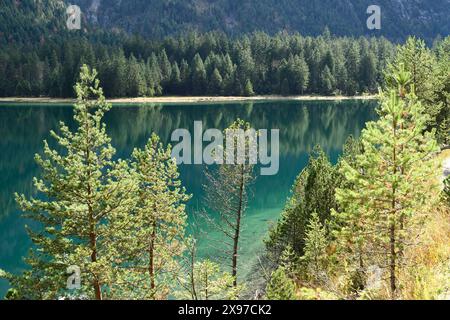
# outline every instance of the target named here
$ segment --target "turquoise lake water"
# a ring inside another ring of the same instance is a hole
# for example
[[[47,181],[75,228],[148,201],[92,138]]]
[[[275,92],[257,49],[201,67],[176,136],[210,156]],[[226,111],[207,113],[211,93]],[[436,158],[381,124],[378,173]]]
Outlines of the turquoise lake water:
[[[242,276],[248,274],[256,262],[258,254],[263,250],[263,240],[271,223],[277,219],[289,194],[291,186],[297,176],[308,160],[308,154],[315,145],[320,145],[325,151],[333,162],[337,161],[344,142],[349,135],[359,136],[366,122],[376,118],[375,108],[377,103],[373,101],[332,101],[294,102],[285,101],[281,102],[246,103],[242,104],[150,105],[116,105],[106,114],[105,121],[118,157],[127,158],[134,147],[143,147],[152,132],[156,132],[166,143],[170,142],[171,132],[177,128],[185,128],[193,132],[194,121],[202,121],[204,130],[211,128],[224,129],[237,118],[245,119],[256,129],[280,129],[280,165],[278,175],[258,177],[252,188],[251,196],[245,218],[240,251],[240,265]],[[19,104],[1,103],[0,109],[0,268],[10,272],[20,272],[24,266],[22,258],[30,248],[31,244],[25,231],[25,224],[30,223],[21,217],[13,198],[14,191],[31,195],[35,193],[32,183],[32,177],[40,175],[34,160],[34,154],[41,151],[44,139],[51,141],[49,130],[57,130],[60,120],[73,126],[71,105]],[[191,217],[204,206],[204,197],[202,185],[204,181],[204,167],[200,165],[180,165],[182,183],[193,196],[188,205],[188,212]],[[220,239],[220,234],[203,225],[204,236],[200,239],[199,248],[201,255],[214,256],[216,249],[209,244]],[[3,297],[8,287],[5,281],[0,280],[0,297]]]

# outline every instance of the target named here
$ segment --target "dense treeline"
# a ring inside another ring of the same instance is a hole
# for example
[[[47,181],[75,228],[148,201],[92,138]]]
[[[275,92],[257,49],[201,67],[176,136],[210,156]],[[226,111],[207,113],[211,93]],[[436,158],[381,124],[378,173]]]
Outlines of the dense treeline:
[[[111,97],[125,97],[171,95],[206,95],[301,94],[321,94],[326,95],[339,94],[352,95],[364,92],[374,92],[382,81],[382,71],[394,52],[394,45],[383,38],[335,38],[326,30],[321,36],[313,38],[281,33],[273,37],[260,32],[238,38],[231,38],[222,33],[190,34],[177,38],[168,38],[162,41],[148,41],[138,37],[76,36],[58,40],[46,40],[36,44],[11,44],[0,49],[0,96],[33,96],[74,97],[73,84],[77,79],[79,67],[84,63],[95,67],[107,95]]]
[[[284,95],[311,94],[331,95],[336,94],[351,95],[377,91],[379,87],[384,87],[394,81],[389,77],[401,64],[412,71],[412,82],[418,96],[426,106],[430,117],[428,126],[438,129],[438,141],[448,143],[449,111],[446,94],[448,87],[448,68],[446,61],[449,45],[448,38],[437,41],[430,50],[423,41],[413,38],[408,39],[404,46],[395,47],[384,38],[335,38],[325,31],[323,35],[315,38],[281,33],[273,37],[263,33],[257,33],[236,39],[230,38],[221,33],[209,33],[201,35],[194,33],[178,38],[168,38],[163,41],[148,41],[141,38],[111,37],[99,34],[97,38],[74,36],[71,41],[50,40],[34,45],[11,45],[0,50],[0,96],[34,96],[73,97],[73,85],[77,80],[79,67],[85,63],[96,67],[102,84],[108,97],[127,97],[173,95],[231,95],[278,94]],[[396,49],[400,54],[394,57]]]
[[[351,95],[364,92],[375,92],[382,81],[381,71],[394,52],[394,46],[384,38],[336,38],[331,36],[327,28],[318,37],[307,37],[285,32],[272,36],[258,31],[249,36],[238,36],[242,31],[229,36],[225,33],[213,32],[202,34],[192,33],[160,40],[146,40],[126,35],[118,29],[97,29],[90,21],[94,14],[88,10],[82,17],[82,30],[68,30],[66,24],[65,3],[52,0],[18,2],[10,0],[3,0],[0,9],[0,96],[35,96],[74,97],[73,83],[77,80],[79,67],[84,63],[95,67],[109,97],[135,96],[188,95],[317,94],[329,95],[334,94]],[[190,10],[183,3],[162,4],[156,9],[152,7],[152,15],[159,10]],[[119,4],[121,15],[131,7],[113,2],[109,4],[102,2],[102,13],[106,14]],[[146,3],[139,3],[132,11],[149,14]],[[160,35],[178,33],[166,30],[160,30]],[[263,24],[257,28],[274,34],[274,30],[266,30]],[[80,1],[82,6],[90,7],[90,1]],[[319,29],[304,34],[320,34]],[[216,9],[223,9],[222,4],[212,5]],[[334,34],[341,34],[336,28],[332,28]],[[170,29],[166,22],[163,27]],[[249,32],[255,29],[244,29]],[[227,9],[237,9],[233,6]],[[216,28],[198,29],[207,30]]]

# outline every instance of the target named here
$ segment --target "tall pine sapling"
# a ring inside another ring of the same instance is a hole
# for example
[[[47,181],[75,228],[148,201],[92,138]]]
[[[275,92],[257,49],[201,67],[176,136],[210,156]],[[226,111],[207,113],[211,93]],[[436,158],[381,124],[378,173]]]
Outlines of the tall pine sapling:
[[[437,186],[434,182],[437,170],[433,156],[438,149],[433,133],[424,132],[428,118],[424,113],[423,107],[415,95],[413,85],[411,92],[403,86],[381,95],[380,119],[375,122],[369,122],[363,131],[361,141],[364,152],[356,156],[356,160],[351,164],[344,160],[340,169],[348,182],[336,190],[336,196],[341,210],[335,217],[341,226],[335,235],[340,243],[341,253],[345,261],[357,269],[363,266],[375,265],[387,270],[389,291],[391,298],[398,297],[398,273],[409,262],[402,258],[405,247],[414,245],[414,235],[420,231],[421,221],[428,213],[429,206],[433,203]]]
[[[185,231],[187,222],[185,206],[190,197],[180,182],[178,168],[175,161],[171,156],[171,146],[165,148],[157,135],[153,134],[143,150],[135,149],[132,156],[132,164],[135,171],[139,189],[136,193],[139,199],[136,207],[128,225],[118,237],[121,241],[116,241],[117,251],[122,253],[122,270],[120,280],[117,284],[117,291],[128,298],[149,299],[166,299],[173,289],[179,270],[178,259],[184,254],[186,247]]]
[[[317,282],[323,279],[323,276],[326,272],[328,258],[326,249],[328,245],[327,233],[325,228],[320,221],[318,214],[314,211],[308,224],[305,241],[304,255],[301,259],[306,269],[308,277]]]
[[[285,267],[280,266],[273,272],[267,286],[266,291],[266,299],[271,300],[295,300],[296,297],[295,292],[295,284],[293,280],[288,276]]]

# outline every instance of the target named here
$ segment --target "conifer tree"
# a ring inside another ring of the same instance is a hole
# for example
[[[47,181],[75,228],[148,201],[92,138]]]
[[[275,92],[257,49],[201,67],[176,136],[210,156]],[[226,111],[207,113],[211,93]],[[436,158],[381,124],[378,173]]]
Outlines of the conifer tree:
[[[158,57],[160,69],[161,70],[162,80],[164,83],[169,81],[171,78],[172,66],[168,58],[165,50],[163,49],[159,55]]]
[[[210,79],[209,84],[209,89],[208,91],[212,94],[218,95],[222,94],[223,82],[222,76],[221,75],[217,68],[215,68]]]
[[[352,95],[359,91],[359,85],[357,81],[359,77],[358,78],[360,66],[360,56],[359,47],[354,43],[350,43],[345,54],[347,59],[346,58],[347,80],[347,84],[346,93]]]
[[[127,92],[127,65],[127,61],[125,57],[124,53],[121,49],[118,54],[115,58],[113,64],[113,77],[112,92],[107,93],[111,96],[116,97],[122,97],[126,96]]]
[[[129,61],[128,78],[127,95],[131,97],[137,97],[145,95],[147,91],[146,80],[145,82],[144,74],[142,66],[132,54]]]
[[[405,87],[406,90],[410,90],[413,85],[415,94],[424,107],[425,111],[429,116],[426,130],[436,129],[436,136],[439,142],[444,143],[448,142],[450,130],[450,106],[449,72],[450,68],[448,48],[448,39],[441,42],[437,50],[437,55],[427,48],[424,41],[413,37],[409,37],[404,45],[398,46],[396,56],[388,65],[385,71],[385,80],[389,89],[397,89],[398,81],[395,76],[402,72],[406,72],[410,75],[409,80]]]
[[[395,79],[391,78],[400,72],[400,68],[403,68],[410,73],[410,79],[408,87],[412,85],[418,98],[426,100],[431,98],[433,81],[432,82],[434,58],[431,53],[431,52],[426,46],[424,41],[413,37],[409,37],[404,45],[397,46],[398,53],[388,66],[385,72],[386,81],[390,88],[395,84]]]
[[[244,91],[244,96],[253,96],[254,94],[253,86],[250,80],[248,78],[245,84]]]
[[[217,170],[207,170],[206,173],[207,182],[204,187],[208,206],[212,211],[218,214],[220,218],[216,222],[212,217],[207,217],[209,222],[225,236],[225,247],[223,250],[225,254],[225,259],[230,260],[233,280],[233,286],[237,288],[238,261],[242,227],[244,215],[247,208],[248,198],[248,189],[255,178],[254,169],[254,162],[250,161],[256,155],[253,147],[256,140],[256,132],[250,128],[250,124],[239,119],[230,125],[224,132],[226,139],[226,146],[222,149],[224,162],[219,164]]]
[[[186,94],[188,91],[190,87],[189,83],[190,81],[190,69],[188,64],[187,61],[183,59],[181,62],[180,69],[181,87],[180,89],[181,93]]]
[[[362,56],[360,64],[360,84],[363,90],[369,92],[375,90],[377,71],[376,60],[375,56],[372,52],[368,51]]]
[[[292,279],[287,276],[286,271],[284,267],[278,267],[272,274],[267,286],[266,291],[266,299],[271,300],[295,300],[296,296],[295,295],[295,285]]]
[[[185,233],[187,216],[185,210],[185,203],[191,198],[180,184],[178,168],[175,161],[171,156],[171,147],[164,148],[158,136],[153,134],[143,150],[135,149],[133,153],[133,167],[137,175],[139,190],[136,192],[139,200],[128,225],[117,237],[118,239],[115,244],[117,251],[122,253],[121,261],[122,271],[118,276],[116,287],[117,294],[127,298],[150,299],[166,299],[173,288],[179,269],[178,260],[185,251]]]
[[[341,226],[335,237],[341,242],[342,255],[347,257],[346,261],[352,265],[365,268],[369,265],[376,265],[387,270],[391,297],[395,299],[399,287],[398,272],[408,263],[403,258],[404,247],[414,245],[414,236],[420,230],[421,222],[428,212],[428,206],[432,205],[437,186],[434,182],[437,170],[432,156],[438,149],[432,133],[423,133],[426,125],[427,117],[422,106],[413,92],[407,92],[403,86],[398,90],[381,95],[380,119],[375,122],[369,122],[363,131],[361,141],[364,152],[356,156],[356,160],[351,166],[345,159],[341,165],[341,171],[350,186],[337,189],[336,196],[342,211],[335,215]],[[400,76],[407,84],[409,74]],[[399,96],[403,91],[407,94]]]
[[[45,140],[43,155],[36,155],[36,160],[42,172],[42,178],[34,178],[34,185],[41,196],[27,199],[24,195],[16,195],[17,202],[28,218],[41,224],[42,229],[27,228],[35,247],[26,261],[31,268],[19,276],[10,278],[12,286],[16,291],[17,296],[24,299],[55,299],[68,295],[66,269],[71,266],[79,266],[81,273],[81,287],[77,294],[91,298],[102,299],[106,293],[106,289],[114,270],[113,263],[115,252],[112,248],[111,243],[118,232],[128,221],[127,215],[135,205],[137,200],[133,195],[137,192],[137,185],[126,162],[120,160],[116,162],[112,160],[116,150],[111,146],[102,118],[111,105],[106,102],[95,70],[91,71],[85,64],[81,69],[80,80],[76,85],[77,101],[74,108],[74,119],[77,126],[73,133],[66,124],[61,123],[60,134],[51,133],[59,148],[52,149]]]
[[[202,59],[200,55],[196,54],[194,57],[192,64],[192,71],[191,75],[192,79],[192,89],[194,94],[202,95],[206,88],[206,83],[207,79],[206,70]]]
[[[255,68],[255,64],[250,47],[245,44],[242,45],[244,46],[237,51],[237,74],[241,83],[245,84],[247,80],[252,81]]]
[[[321,93],[328,95],[329,95],[333,92],[335,84],[335,80],[328,66],[325,66],[320,75],[320,87]]]
[[[181,73],[177,63],[176,61],[172,66],[171,76],[170,85],[170,92],[175,93],[179,93],[181,85]]]
[[[336,169],[330,162],[322,150],[318,147],[311,153],[308,165],[302,171],[297,178],[292,188],[292,196],[287,200],[286,205],[276,226],[269,231],[269,236],[266,241],[266,247],[270,254],[271,258],[277,262],[281,254],[287,246],[290,246],[298,256],[303,256],[308,223],[314,213],[318,214],[322,222],[330,218],[331,210],[337,209],[337,205],[335,197],[335,188],[339,186],[342,180]]]
[[[303,94],[306,89],[307,89],[309,81],[309,69],[307,64],[303,56],[299,56],[295,56],[293,59],[291,67],[292,69],[292,76],[294,89],[294,93],[297,94]]]
[[[222,73],[223,79],[224,93],[228,95],[232,94],[233,93],[234,85],[235,71],[236,67],[233,63],[229,54],[227,53],[224,58],[223,67],[223,75]]]
[[[234,279],[230,273],[221,271],[219,264],[215,263],[207,259],[194,262],[193,268],[185,274],[186,278],[182,280],[182,286],[185,290],[178,290],[176,293],[177,298],[183,299],[202,300],[216,300],[221,299],[230,300],[234,300],[238,298],[243,289],[243,286],[233,286]]]
[[[327,238],[327,233],[325,228],[320,221],[318,214],[314,211],[308,224],[306,233],[304,253],[302,261],[305,265],[309,277],[316,281],[320,281],[324,272],[326,271],[327,263],[327,253],[326,251],[328,243]]]
[[[151,79],[152,89],[150,90],[154,93],[153,94],[158,96],[162,94],[163,92],[162,81],[163,77],[161,69],[158,60],[157,56],[153,52],[147,63],[148,64],[149,72],[149,79]]]
[[[444,145],[450,145],[450,37],[448,37],[438,44],[435,50],[435,52],[437,59],[437,65],[435,69],[433,78],[435,82],[433,86],[434,90],[433,103],[439,106],[436,110],[436,115],[434,120],[431,124],[431,127],[435,127],[437,131],[436,135],[439,142]]]

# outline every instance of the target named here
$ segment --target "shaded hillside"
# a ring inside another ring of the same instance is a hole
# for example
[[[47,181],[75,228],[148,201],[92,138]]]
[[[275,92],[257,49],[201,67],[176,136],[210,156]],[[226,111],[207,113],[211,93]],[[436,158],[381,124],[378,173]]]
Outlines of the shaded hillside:
[[[450,0],[380,0],[375,3],[381,7],[382,19],[381,30],[369,31],[366,26],[368,16],[366,12],[368,5],[375,4],[372,0],[260,0],[243,0],[239,1],[229,0],[152,0],[75,0],[74,2],[80,4],[90,20],[104,27],[117,27],[127,31],[153,37],[158,37],[175,34],[189,30],[207,31],[214,30],[222,30],[229,34],[240,34],[255,31],[264,31],[272,34],[282,30],[301,33],[305,35],[319,35],[327,25],[332,33],[338,35],[383,35],[393,40],[402,40],[408,35],[413,34],[430,40],[439,35],[448,35],[450,31]]]

